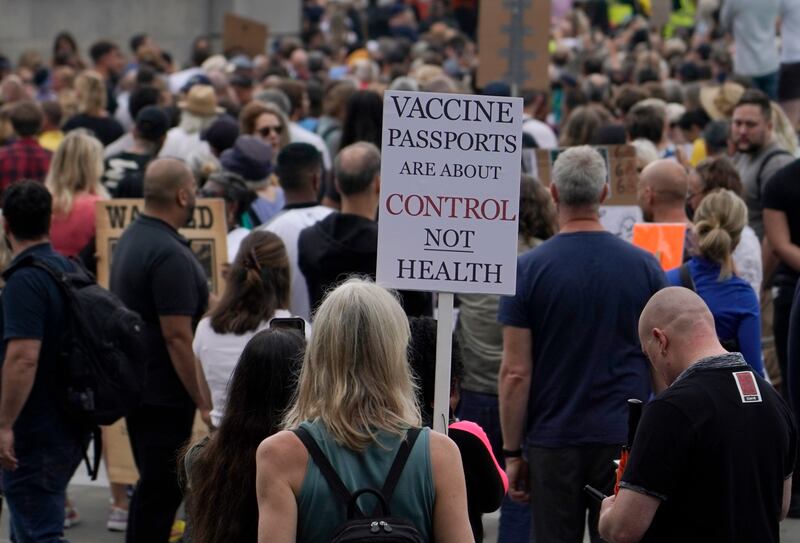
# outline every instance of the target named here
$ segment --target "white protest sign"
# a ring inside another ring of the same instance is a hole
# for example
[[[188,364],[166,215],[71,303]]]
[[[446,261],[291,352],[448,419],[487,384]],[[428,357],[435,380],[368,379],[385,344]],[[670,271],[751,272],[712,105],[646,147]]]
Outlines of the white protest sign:
[[[516,267],[522,136],[522,99],[471,95],[387,91],[384,95],[384,105],[377,280],[381,285],[399,289],[462,293],[515,294]]]

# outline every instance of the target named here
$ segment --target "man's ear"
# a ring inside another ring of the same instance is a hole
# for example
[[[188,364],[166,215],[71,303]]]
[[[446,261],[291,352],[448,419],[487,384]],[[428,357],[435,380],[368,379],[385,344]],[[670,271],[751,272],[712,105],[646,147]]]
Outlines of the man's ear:
[[[315,194],[319,194],[319,189],[321,182],[321,174],[319,173],[315,173],[312,178],[311,182],[311,186]]]
[[[659,346],[659,352],[662,356],[666,355],[666,351],[668,347],[669,340],[664,331],[658,328],[654,328],[652,331],[653,338],[658,342]]]
[[[375,193],[379,195],[380,193],[381,181],[379,173],[375,178],[374,183],[375,189]]]
[[[549,189],[550,191],[551,196],[555,204],[559,204],[559,197],[558,190],[555,184],[551,182]]]
[[[179,188],[176,193],[176,201],[179,207],[186,207],[188,203],[189,199],[188,191],[184,188]]]
[[[601,191],[600,198],[600,202],[601,204],[605,202],[605,201],[608,196],[609,188],[609,184],[605,183]]]

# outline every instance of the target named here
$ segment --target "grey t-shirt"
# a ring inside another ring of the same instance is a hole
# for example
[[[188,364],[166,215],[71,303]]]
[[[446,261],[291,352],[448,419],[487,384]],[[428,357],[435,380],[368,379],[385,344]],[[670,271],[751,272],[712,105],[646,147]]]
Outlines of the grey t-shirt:
[[[764,232],[763,223],[763,204],[762,199],[765,186],[776,172],[795,159],[788,151],[780,152],[782,148],[778,143],[772,142],[755,155],[744,153],[738,153],[733,157],[733,161],[741,177],[744,188],[744,198],[748,208],[749,222],[759,239],[763,239]],[[759,171],[761,171],[760,180],[758,178]],[[764,165],[764,160],[769,159]]]
[[[780,5],[779,0],[727,0],[723,2],[720,18],[720,22],[723,29],[727,31],[732,31],[736,44],[734,63],[734,69],[737,74],[749,76],[763,76],[777,71],[779,67],[779,56],[776,38],[776,23],[779,13]]]
[[[456,332],[461,349],[464,367],[464,373],[461,385],[463,389],[474,392],[497,395],[499,369],[502,357],[503,342],[502,335],[502,325],[497,322],[497,318],[500,296],[491,294],[456,294],[459,301],[459,314]],[[539,245],[542,240],[535,239],[529,244],[520,239],[517,253],[521,254]]]

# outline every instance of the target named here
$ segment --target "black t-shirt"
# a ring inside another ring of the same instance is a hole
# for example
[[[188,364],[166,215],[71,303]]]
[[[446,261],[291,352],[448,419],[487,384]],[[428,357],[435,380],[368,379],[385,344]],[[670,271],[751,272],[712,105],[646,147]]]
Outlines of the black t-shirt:
[[[171,226],[156,218],[140,215],[125,231],[114,248],[111,266],[110,288],[130,309],[137,311],[145,322],[147,337],[147,372],[144,400],[145,405],[172,406],[192,406],[192,401],[175,372],[160,327],[159,316],[192,316],[194,328],[206,309],[209,291],[206,277],[200,264],[185,239]]]
[[[765,186],[762,199],[764,208],[785,212],[790,233],[791,243],[800,247],[800,158],[788,164],[773,175]],[[785,264],[781,262],[775,276],[775,283],[779,285],[790,286],[795,284],[800,276],[800,270],[794,270]]]
[[[63,128],[64,132],[68,132],[74,129],[81,128],[89,130],[105,146],[115,141],[124,134],[124,129],[120,123],[115,119],[111,117],[97,117],[84,114],[77,114],[69,119],[65,124]]]
[[[621,486],[659,498],[662,502],[642,542],[779,542],[779,516],[781,511],[784,481],[793,473],[796,450],[796,432],[789,407],[767,382],[752,372],[739,353],[702,359],[691,367],[669,388],[654,399],[645,407]]]
[[[58,351],[67,322],[67,309],[63,295],[55,280],[44,270],[31,266],[24,266],[13,272],[0,297],[3,337],[2,357],[4,361],[8,341],[19,339],[41,340],[41,348],[33,386],[27,400],[14,425],[15,435],[28,443],[32,440],[44,444],[53,438],[52,423],[59,421],[64,423],[62,406],[58,400],[64,393],[58,379],[60,374]],[[48,242],[29,248],[16,257],[11,266],[31,254],[56,269],[73,272],[73,266],[68,260],[54,251]]]
[[[105,160],[105,171],[103,177],[103,183],[111,194],[116,198],[143,198],[143,182],[145,169],[153,157],[147,154],[139,154],[126,151],[110,157]]]

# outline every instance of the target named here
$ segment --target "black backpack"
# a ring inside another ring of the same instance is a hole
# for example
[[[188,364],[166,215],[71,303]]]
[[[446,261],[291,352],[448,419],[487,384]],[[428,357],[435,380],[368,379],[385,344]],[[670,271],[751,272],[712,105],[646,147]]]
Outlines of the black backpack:
[[[24,267],[36,267],[45,271],[53,278],[63,294],[67,310],[67,325],[59,344],[59,376],[64,385],[62,401],[70,420],[81,430],[91,430],[94,438],[94,467],[90,465],[87,458],[87,468],[92,479],[96,478],[101,456],[101,435],[99,426],[112,424],[129,413],[140,404],[144,387],[145,372],[144,337],[144,324],[140,316],[127,308],[114,294],[98,285],[93,277],[78,260],[71,259],[75,271],[68,272],[56,269],[31,254],[4,272],[3,277],[7,281],[14,272]]]
[[[392,517],[389,504],[410,453],[421,429],[410,429],[400,446],[382,489],[363,488],[351,494],[347,489],[328,459],[308,431],[301,427],[293,431],[303,443],[327,482],[333,494],[347,509],[347,520],[336,529],[330,543],[424,543],[425,540],[414,525],[406,519]],[[366,493],[377,497],[378,504],[372,515],[365,515],[357,504],[358,498]]]

